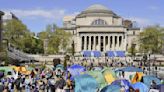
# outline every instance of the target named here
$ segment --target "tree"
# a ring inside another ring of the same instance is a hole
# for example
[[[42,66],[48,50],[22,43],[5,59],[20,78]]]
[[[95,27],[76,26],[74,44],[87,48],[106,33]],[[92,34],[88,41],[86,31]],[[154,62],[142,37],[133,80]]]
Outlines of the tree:
[[[14,19],[7,21],[7,23],[3,26],[4,32],[4,34],[3,34],[5,38],[8,38],[8,40],[11,44],[15,45],[15,47],[22,49],[23,49],[23,45],[21,40],[19,40],[30,34],[29,30],[27,29],[26,25],[24,25],[21,21]]]
[[[153,26],[149,27],[145,28],[145,29],[144,31],[140,33],[139,37],[140,47],[140,51],[144,52],[145,53],[150,53],[148,52],[155,53],[161,53],[162,46],[163,44],[163,38],[164,34],[162,32],[160,27],[158,26]]]
[[[67,52],[70,48],[71,33],[70,32],[66,32],[62,29],[58,28],[55,24],[51,25],[47,25],[45,30],[39,33],[38,36],[39,38],[43,40],[48,39],[48,47],[47,52],[48,54],[52,54],[59,53],[61,51]]]
[[[26,25],[24,25],[21,21],[14,19],[7,21],[7,23],[3,26],[4,30],[4,38],[8,39],[8,42],[12,44],[15,47],[27,53],[31,53],[34,54],[39,53],[43,53],[43,43],[40,39],[36,39],[34,36],[34,33],[32,33],[27,29]]]

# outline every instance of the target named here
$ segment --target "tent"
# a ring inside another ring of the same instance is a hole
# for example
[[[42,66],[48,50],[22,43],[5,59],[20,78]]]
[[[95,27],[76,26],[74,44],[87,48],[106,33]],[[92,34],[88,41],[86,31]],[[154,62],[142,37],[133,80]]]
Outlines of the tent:
[[[80,65],[76,64],[74,65],[73,65],[67,68],[67,71],[69,71],[73,77],[77,75],[81,75],[79,74],[83,72],[86,71],[86,68]]]
[[[129,81],[125,79],[120,79],[122,80],[116,80],[111,83],[113,85],[117,85],[126,87],[125,88],[126,92],[129,92],[129,86],[131,85]]]
[[[29,71],[25,68],[27,67],[22,66],[16,67],[15,65],[14,70],[17,72],[21,72],[19,73],[27,75],[31,74],[31,71]]]
[[[75,76],[74,81],[75,79],[75,90],[74,88],[75,92],[97,92],[97,91],[99,87],[98,83],[97,83],[96,79],[91,76],[87,74],[81,74],[83,75]]]
[[[102,75],[101,71],[96,70],[94,71],[86,71],[85,73],[92,76],[92,77],[96,79],[96,80],[100,86],[100,89],[106,86],[107,83],[106,82],[103,75]]]
[[[107,83],[110,84],[114,81],[116,80],[116,76],[114,72],[109,68],[105,68],[102,72],[103,75]]]
[[[161,83],[160,81],[157,77],[150,75],[146,75],[148,76],[143,76],[143,80],[144,84],[146,84],[149,88],[151,85],[151,83],[154,79],[154,82],[158,85],[162,84]]]
[[[133,83],[140,82],[143,76],[143,73],[141,72],[137,72],[135,76],[133,78],[131,82],[131,83],[135,84]]]
[[[135,90],[138,89],[139,89],[139,92],[149,92],[149,90],[148,86],[141,82],[137,82],[137,83],[131,85]]]
[[[117,85],[109,85],[105,87],[99,92],[120,92],[121,87]]]

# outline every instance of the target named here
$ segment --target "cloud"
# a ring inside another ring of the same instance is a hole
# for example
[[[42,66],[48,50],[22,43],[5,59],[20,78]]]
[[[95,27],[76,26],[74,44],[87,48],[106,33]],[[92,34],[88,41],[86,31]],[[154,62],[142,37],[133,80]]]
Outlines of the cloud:
[[[148,9],[151,10],[155,11],[159,9],[159,7],[157,6],[149,6]]]
[[[44,9],[31,9],[27,10],[17,9],[10,9],[12,10],[8,9],[10,10],[3,10],[5,11],[14,13],[15,15],[21,18],[28,18],[33,19],[38,18],[53,19],[59,19],[63,17],[65,15],[66,11],[63,9],[50,9],[52,10]]]
[[[149,26],[155,24],[150,20],[145,18],[133,17],[129,17],[125,19],[127,19],[132,20],[130,21],[136,22],[139,27],[144,27]]]

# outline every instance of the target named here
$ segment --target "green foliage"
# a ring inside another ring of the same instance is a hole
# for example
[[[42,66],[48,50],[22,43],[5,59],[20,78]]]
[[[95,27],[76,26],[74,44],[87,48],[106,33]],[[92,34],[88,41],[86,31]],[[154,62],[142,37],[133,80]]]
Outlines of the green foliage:
[[[30,32],[27,28],[21,21],[13,19],[14,20],[11,20],[7,21],[6,25],[3,26],[4,30],[5,30],[3,36],[4,34],[4,38],[8,39],[9,43],[11,43],[15,47],[27,53],[31,53],[34,54],[39,53],[43,53],[43,42],[41,40],[34,38],[34,33],[30,33]]]
[[[55,28],[53,24],[53,26],[49,25],[47,26],[45,31],[39,33],[38,36],[39,38],[43,40],[48,39],[48,48],[46,52],[49,54],[53,54],[58,53],[62,50],[66,52],[68,52],[69,48],[70,50],[69,43],[70,45],[71,35],[72,37],[71,33],[67,32],[65,32],[65,31],[61,29],[56,27],[55,25]]]
[[[163,42],[163,37],[164,33],[163,35],[162,30],[159,26],[153,26],[151,27],[147,27],[144,31],[140,33],[139,39],[140,45],[140,51],[144,52],[145,53],[151,52],[152,53],[160,53],[162,48]]]

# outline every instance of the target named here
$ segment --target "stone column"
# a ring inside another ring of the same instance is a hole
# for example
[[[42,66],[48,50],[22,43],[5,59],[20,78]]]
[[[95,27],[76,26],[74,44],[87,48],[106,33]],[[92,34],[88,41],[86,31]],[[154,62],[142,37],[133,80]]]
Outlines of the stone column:
[[[108,49],[106,50],[110,51],[111,47],[110,49],[110,36],[108,36]]]
[[[87,36],[84,36],[84,50],[88,49],[87,48]]]
[[[113,39],[112,44],[112,49],[114,52],[115,48],[115,36],[112,36],[112,41]]]
[[[106,49],[106,36],[103,36],[103,50],[105,53]]]
[[[96,50],[96,36],[93,36],[93,50]]]
[[[98,36],[98,49],[96,49],[100,51],[101,49],[100,50],[101,45],[100,47],[101,43],[101,36]]]
[[[91,36],[89,36],[89,45],[88,50],[91,50]]]
[[[4,14],[1,10],[0,12],[0,50],[2,47],[2,17]]]
[[[118,51],[120,49],[119,42],[119,36],[117,36],[117,45],[116,46]]]

